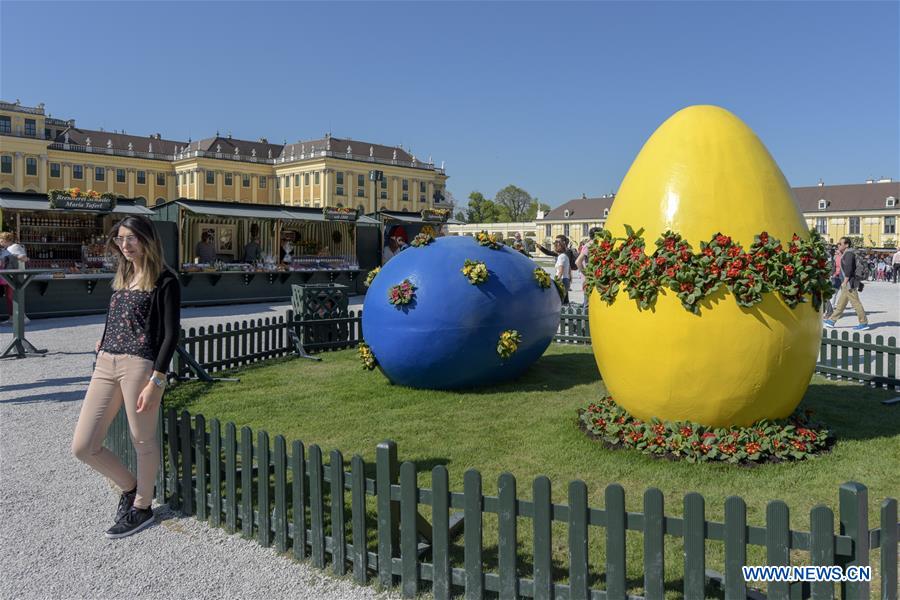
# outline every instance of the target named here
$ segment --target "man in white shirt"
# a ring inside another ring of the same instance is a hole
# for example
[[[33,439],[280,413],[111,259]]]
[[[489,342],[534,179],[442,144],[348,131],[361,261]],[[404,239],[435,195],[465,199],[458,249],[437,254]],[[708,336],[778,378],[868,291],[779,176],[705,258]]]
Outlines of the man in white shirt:
[[[556,270],[556,277],[563,285],[565,292],[565,296],[563,300],[563,304],[569,304],[568,292],[571,280],[571,267],[568,256],[566,252],[566,243],[561,239],[557,238],[554,242],[554,249],[557,253],[555,266]]]

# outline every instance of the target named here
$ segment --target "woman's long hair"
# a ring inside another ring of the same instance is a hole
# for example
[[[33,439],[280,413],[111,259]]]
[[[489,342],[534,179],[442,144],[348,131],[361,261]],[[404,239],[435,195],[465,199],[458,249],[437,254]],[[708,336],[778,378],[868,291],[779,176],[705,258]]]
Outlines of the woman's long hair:
[[[152,291],[160,274],[166,267],[164,260],[161,242],[155,228],[150,220],[142,216],[127,216],[114,225],[108,236],[107,251],[117,258],[117,269],[112,285],[115,290],[126,289],[134,285],[137,289],[145,291]],[[114,238],[118,236],[120,227],[128,228],[135,235],[142,250],[142,256],[141,275],[139,280],[133,281],[135,274],[134,265],[124,257],[120,247],[116,244]]]

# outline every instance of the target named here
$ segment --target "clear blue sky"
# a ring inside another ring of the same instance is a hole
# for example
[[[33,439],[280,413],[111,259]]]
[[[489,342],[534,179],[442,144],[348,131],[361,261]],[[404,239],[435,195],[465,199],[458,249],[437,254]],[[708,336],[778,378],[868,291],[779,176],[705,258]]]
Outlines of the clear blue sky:
[[[124,129],[137,135],[158,132],[171,139],[204,138],[230,129],[236,137],[275,141],[317,138],[330,129],[333,135],[391,145],[401,143],[422,158],[446,162],[450,190],[460,203],[475,189],[489,197],[512,182],[553,206],[582,194],[598,195],[615,190],[644,141],[664,119],[686,105],[708,103],[724,106],[746,121],[763,140],[793,185],[863,182],[867,177],[900,177],[900,55],[898,2],[428,3],[169,3],[5,2],[0,3],[0,97],[33,105],[43,101],[54,117],[73,118],[84,128]]]

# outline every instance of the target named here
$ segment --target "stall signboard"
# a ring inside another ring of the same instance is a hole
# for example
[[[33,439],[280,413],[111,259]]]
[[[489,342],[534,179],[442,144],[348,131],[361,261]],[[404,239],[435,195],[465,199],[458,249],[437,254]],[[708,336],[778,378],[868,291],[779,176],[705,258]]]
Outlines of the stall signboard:
[[[74,210],[105,212],[110,212],[116,207],[116,200],[114,196],[108,194],[98,195],[88,195],[74,194],[64,191],[54,190],[48,193],[49,204],[49,208],[53,209]]]
[[[426,222],[437,222],[444,223],[450,218],[450,209],[442,209],[434,208],[432,209],[425,209],[421,211],[422,220]]]
[[[358,218],[359,214],[358,209],[346,207],[323,207],[323,214],[325,219],[331,221],[346,221],[355,222]]]

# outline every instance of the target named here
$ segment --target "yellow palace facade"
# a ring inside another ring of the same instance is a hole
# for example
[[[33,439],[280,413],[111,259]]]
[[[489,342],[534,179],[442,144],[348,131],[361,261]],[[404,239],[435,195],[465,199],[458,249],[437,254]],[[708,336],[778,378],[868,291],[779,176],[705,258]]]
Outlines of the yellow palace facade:
[[[430,159],[423,161],[402,148],[332,137],[329,133],[319,139],[287,144],[271,144],[264,137],[252,142],[219,135],[197,141],[166,140],[158,133],[140,137],[116,131],[91,130],[76,127],[74,120],[55,119],[45,113],[44,105],[29,107],[0,100],[0,191],[45,193],[51,189],[76,187],[138,199],[150,206],[179,198],[315,207],[355,207],[369,214],[380,209],[413,212],[442,206],[447,177],[443,166],[437,167]],[[381,171],[381,181],[371,181],[370,171]]]

